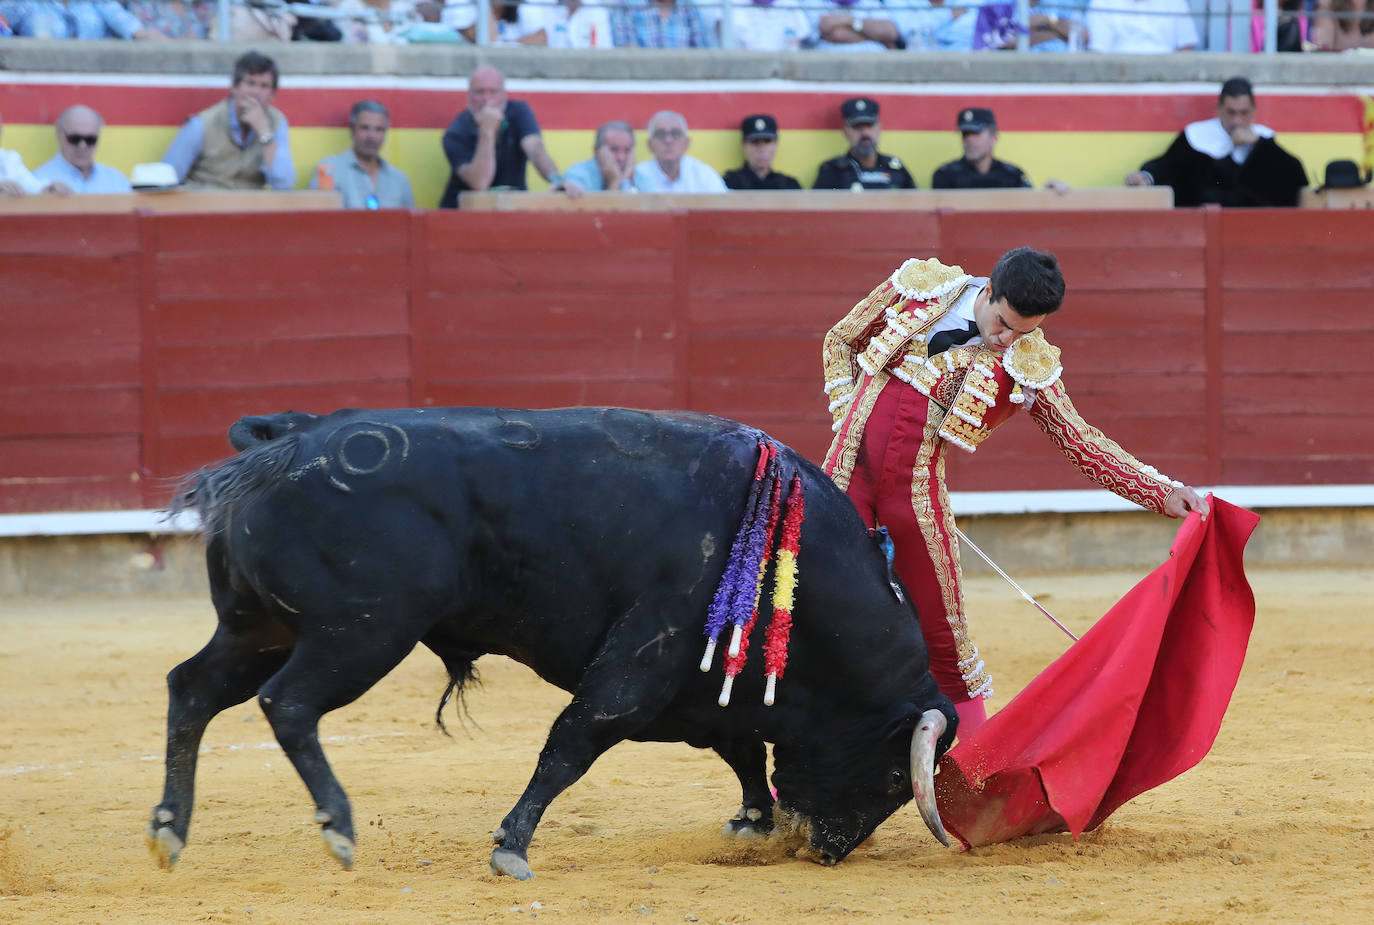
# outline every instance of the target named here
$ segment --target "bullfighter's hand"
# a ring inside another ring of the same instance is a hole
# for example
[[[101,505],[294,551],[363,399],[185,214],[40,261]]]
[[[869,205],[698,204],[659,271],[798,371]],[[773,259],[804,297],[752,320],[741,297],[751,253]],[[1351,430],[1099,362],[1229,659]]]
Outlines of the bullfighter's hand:
[[[1205,499],[1194,489],[1185,485],[1174,489],[1165,501],[1164,513],[1170,517],[1181,518],[1192,512],[1198,512],[1205,519],[1210,512],[1210,508]]]

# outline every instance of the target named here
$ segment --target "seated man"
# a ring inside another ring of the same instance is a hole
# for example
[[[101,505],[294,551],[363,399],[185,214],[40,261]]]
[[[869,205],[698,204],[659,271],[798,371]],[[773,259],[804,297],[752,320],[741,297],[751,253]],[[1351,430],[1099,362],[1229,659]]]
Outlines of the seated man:
[[[645,0],[641,3],[615,7],[611,19],[615,47],[678,48],[710,48],[718,45],[713,29],[707,28],[706,21],[697,5],[690,0]]]
[[[1109,53],[1161,54],[1196,49],[1199,40],[1197,29],[1187,0],[1091,0],[1086,17],[1089,51]]]
[[[43,192],[64,193],[71,192],[59,184],[39,179],[27,169],[19,152],[0,148],[0,196],[17,197]],[[3,120],[0,118],[0,133],[3,129]]]
[[[1251,82],[1238,76],[1226,81],[1220,90],[1216,118],[1189,124],[1176,138],[1163,155],[1144,164],[1140,170],[1124,177],[1127,186],[1166,185],[1173,187],[1176,207],[1189,207],[1207,203],[1246,207],[1296,207],[1301,189],[1309,184],[1301,161],[1278,146],[1272,129],[1254,122],[1255,102]]]
[[[813,33],[806,45],[815,49],[847,52],[876,51],[906,47],[898,24],[880,0],[824,0],[823,4],[810,12],[814,18]]]
[[[624,121],[614,120],[605,123],[598,128],[594,141],[593,157],[570,166],[565,174],[565,181],[575,182],[587,191],[607,191],[634,192],[634,168],[635,142],[633,128]]]
[[[727,192],[727,187],[718,173],[708,165],[685,154],[691,142],[685,118],[679,113],[665,110],[655,114],[648,123],[649,148],[654,158],[636,165],[633,184],[641,192],[666,193],[706,193]]]
[[[75,193],[129,193],[132,188],[126,177],[116,169],[95,162],[95,152],[104,121],[97,112],[85,105],[75,105],[64,110],[55,123],[58,153],[33,173],[38,179],[59,182]]]
[[[382,104],[372,100],[362,100],[352,105],[349,117],[351,149],[322,159],[310,184],[311,188],[331,187],[342,192],[343,206],[350,209],[409,208],[415,204],[410,182],[405,173],[379,156],[389,128],[389,110]]]
[[[272,58],[250,50],[235,61],[230,95],[219,103],[188,118],[168,148],[162,160],[174,167],[179,181],[194,186],[234,190],[260,190],[266,185],[279,190],[293,189],[296,178],[290,150],[287,118],[270,104],[278,88],[279,72]]]
[[[778,132],[776,118],[767,114],[756,114],[744,118],[741,123],[741,131],[745,162],[740,168],[727,172],[723,177],[728,188],[736,190],[801,190],[801,185],[795,177],[772,170],[772,165],[778,149]]]
[[[944,164],[934,172],[931,188],[938,189],[1011,188],[1028,188],[1032,185],[1023,171],[1017,166],[995,159],[994,152],[999,136],[993,111],[985,108],[967,108],[959,112],[956,125],[961,134],[964,155],[961,159]],[[1056,179],[1046,181],[1046,188],[1058,191],[1068,190],[1068,185]]]

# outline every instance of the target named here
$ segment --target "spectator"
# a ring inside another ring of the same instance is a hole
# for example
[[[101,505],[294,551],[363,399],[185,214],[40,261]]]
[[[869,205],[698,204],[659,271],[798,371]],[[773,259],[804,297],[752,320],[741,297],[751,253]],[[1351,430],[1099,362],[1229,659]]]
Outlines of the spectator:
[[[322,159],[310,184],[311,188],[331,187],[342,192],[343,206],[350,209],[406,208],[415,206],[411,185],[406,174],[379,156],[389,128],[389,110],[382,104],[372,100],[362,100],[352,105],[349,116],[351,150]]]
[[[607,122],[599,127],[595,136],[593,157],[570,166],[565,175],[565,181],[575,182],[587,191],[605,191],[634,192],[635,142],[633,129],[627,122],[617,120]]]
[[[1359,48],[1374,48],[1374,0],[1317,0],[1308,37],[1311,43],[1320,51],[1346,51]]]
[[[520,4],[520,16],[533,44],[542,44],[557,48],[607,48],[615,46],[610,11],[604,6],[579,0],[559,0],[553,5]]]
[[[28,170],[18,152],[7,150],[0,148],[0,196],[17,197],[43,192],[65,194],[71,192],[60,184],[38,178]],[[0,118],[0,134],[3,130],[3,120]]]
[[[775,118],[767,114],[755,114],[742,119],[741,130],[745,162],[741,167],[725,174],[724,181],[728,188],[736,190],[801,190],[801,185],[796,178],[773,170],[772,165],[778,149],[778,130]]]
[[[443,150],[453,170],[439,204],[439,208],[457,208],[459,192],[495,189],[527,190],[526,165],[531,161],[553,190],[562,190],[574,198],[581,195],[582,187],[574,182],[565,181],[545,147],[537,120],[531,108],[521,100],[508,100],[502,72],[493,66],[483,65],[476,68],[469,79],[466,108],[455,117],[442,137]]]
[[[698,7],[689,0],[679,3],[675,0],[649,0],[640,4],[618,7],[611,17],[615,47],[680,48],[707,48],[716,46],[714,31],[708,29]]]
[[[806,0],[736,0],[731,10],[733,47],[756,51],[790,51],[800,49],[812,32],[812,22],[799,4]],[[715,3],[709,3],[702,8],[702,13],[718,44],[722,44],[721,7]]]
[[[911,6],[893,10],[893,19],[899,30],[905,49],[911,51],[972,51],[974,29],[978,14],[964,7],[952,8],[942,0],[930,0],[923,4],[918,0]]]
[[[543,36],[534,34],[542,32],[542,24],[533,24],[530,14],[519,0],[491,0],[489,40],[492,45],[545,44]],[[457,30],[462,37],[473,43],[478,41],[477,30],[478,4],[474,2],[447,3],[443,9],[442,22]]]
[[[1297,206],[1300,191],[1308,182],[1301,161],[1278,146],[1272,129],[1254,122],[1255,104],[1252,84],[1243,77],[1233,77],[1222,84],[1215,118],[1188,124],[1162,156],[1144,164],[1141,170],[1127,175],[1124,182],[1129,186],[1168,185],[1174,189],[1175,206],[1190,207],[1205,203],[1249,207]]]
[[[690,145],[690,137],[685,117],[673,111],[660,111],[650,119],[647,129],[649,136],[648,146],[654,158],[636,165],[633,184],[640,192],[667,193],[706,193],[727,192],[727,188],[719,174],[711,167],[685,153]]]
[[[878,151],[878,144],[881,137],[881,124],[879,120],[879,104],[872,99],[860,97],[846,100],[841,104],[841,112],[844,122],[843,134],[850,147],[847,153],[822,163],[812,189],[888,190],[917,188],[914,180],[898,158]]]
[[[1017,166],[995,159],[994,152],[999,136],[993,110],[981,108],[965,108],[956,117],[956,127],[961,132],[963,155],[961,159],[944,164],[935,171],[931,186],[935,189],[1011,188],[1029,188],[1031,183],[1022,170]],[[1046,188],[1062,192],[1068,189],[1067,184],[1055,179],[1046,181]]]
[[[1087,11],[1088,50],[1095,52],[1145,54],[1192,50],[1198,46],[1198,33],[1187,0],[1092,0]]]
[[[226,189],[261,189],[265,184],[281,191],[295,186],[295,168],[291,157],[287,118],[270,104],[278,88],[279,72],[272,58],[250,50],[235,61],[230,97],[187,119],[162,158],[176,170],[179,181],[190,185]]]
[[[33,38],[47,38],[160,40],[167,38],[162,33],[147,27],[117,0],[11,0],[0,4],[0,17],[7,21],[14,35]]]
[[[880,0],[826,0],[821,8],[813,11],[814,19],[813,33],[808,45],[814,49],[850,52],[871,51],[878,52],[893,48],[905,47],[898,25]]]
[[[95,162],[95,153],[104,121],[97,112],[85,105],[74,105],[63,111],[55,123],[58,153],[33,173],[41,180],[60,182],[75,193],[127,193],[132,191],[132,187],[124,175],[114,168]]]
[[[138,19],[145,29],[175,39],[205,39],[209,37],[212,22],[216,16],[217,6],[216,0],[130,0],[128,8]]]

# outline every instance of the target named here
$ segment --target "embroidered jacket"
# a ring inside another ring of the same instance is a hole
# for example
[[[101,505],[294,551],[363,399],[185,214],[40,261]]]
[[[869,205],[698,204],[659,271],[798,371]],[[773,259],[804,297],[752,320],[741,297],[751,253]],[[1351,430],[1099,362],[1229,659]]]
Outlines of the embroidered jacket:
[[[1161,514],[1169,493],[1180,484],[1139,461],[1079,416],[1061,381],[1060,350],[1047,342],[1039,330],[1020,337],[1002,355],[984,345],[961,345],[929,359],[926,344],[931,328],[953,308],[974,281],[962,268],[914,258],[907,261],[826,334],[822,359],[836,436],[826,456],[825,469],[841,488],[847,488],[868,416],[881,390],[894,376],[932,399],[931,414],[941,414],[937,438],[973,453],[989,434],[1023,406],[1060,451],[1087,477],[1133,503]]]

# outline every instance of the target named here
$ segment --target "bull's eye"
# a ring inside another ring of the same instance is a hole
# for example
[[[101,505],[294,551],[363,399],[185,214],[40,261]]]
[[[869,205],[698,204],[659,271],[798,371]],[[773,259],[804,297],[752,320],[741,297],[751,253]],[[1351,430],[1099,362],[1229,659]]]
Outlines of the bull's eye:
[[[906,772],[899,768],[893,768],[889,774],[889,780],[888,787],[890,795],[899,795],[909,789],[907,781],[907,776]]]

